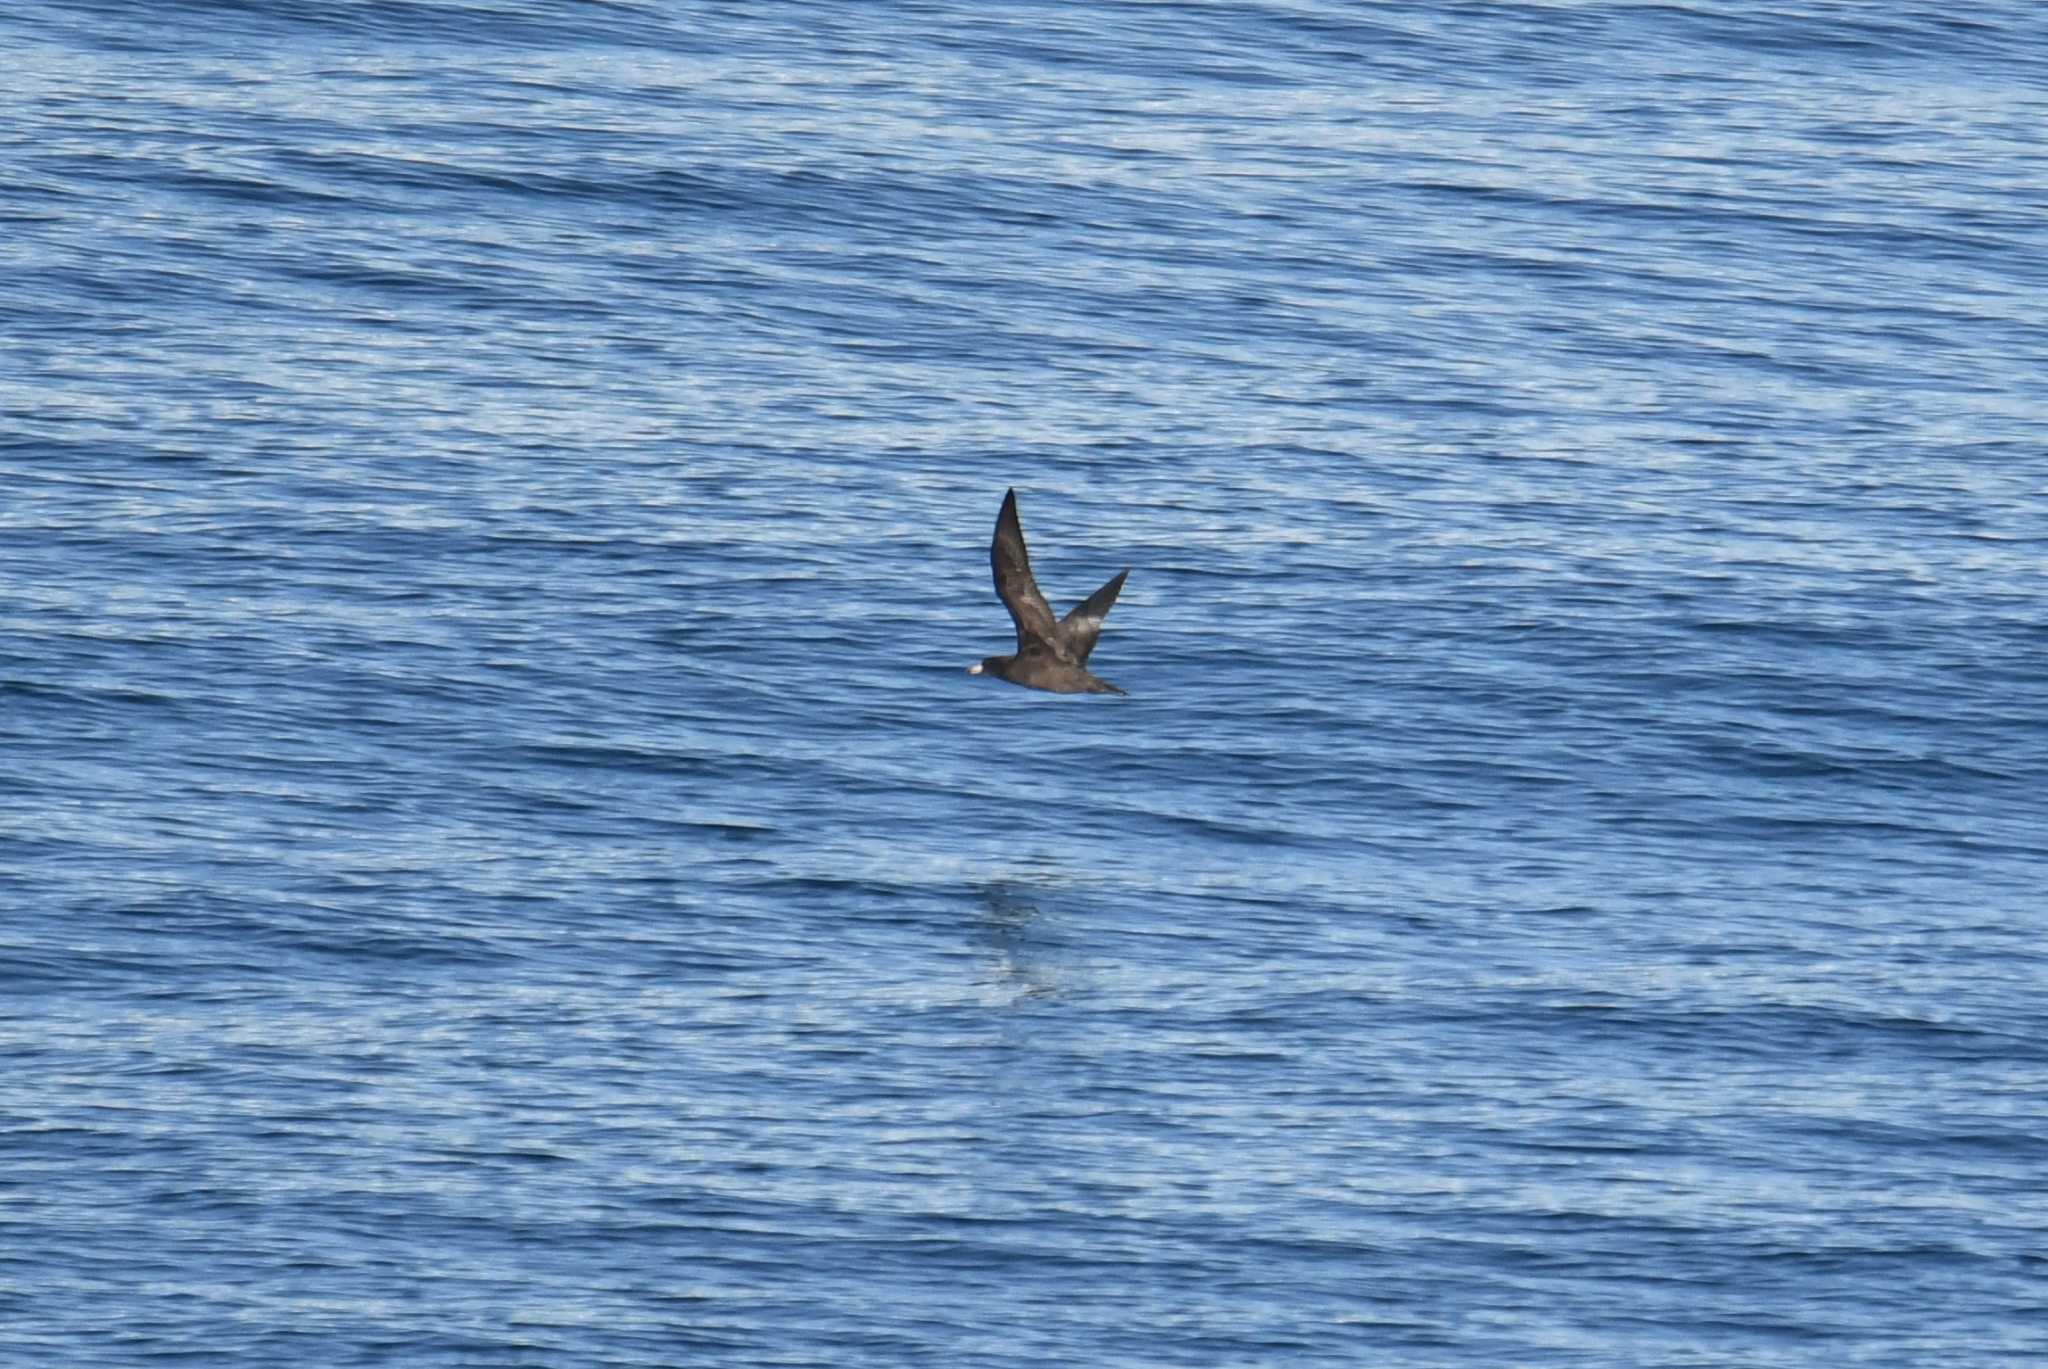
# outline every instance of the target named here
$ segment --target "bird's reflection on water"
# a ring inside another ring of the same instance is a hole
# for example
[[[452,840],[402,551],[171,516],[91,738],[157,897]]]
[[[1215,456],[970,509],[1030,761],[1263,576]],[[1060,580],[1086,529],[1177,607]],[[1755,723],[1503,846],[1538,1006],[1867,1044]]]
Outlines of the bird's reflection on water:
[[[979,921],[990,953],[991,971],[989,982],[1005,988],[1018,999],[1051,997],[1063,990],[1070,968],[1057,944],[1058,896],[1053,878],[1020,876],[1013,873],[983,886],[979,892],[984,914]]]

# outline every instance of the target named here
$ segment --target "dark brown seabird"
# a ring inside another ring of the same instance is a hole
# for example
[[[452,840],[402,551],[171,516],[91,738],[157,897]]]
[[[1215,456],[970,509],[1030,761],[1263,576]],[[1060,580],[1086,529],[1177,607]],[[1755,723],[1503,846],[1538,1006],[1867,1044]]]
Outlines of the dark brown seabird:
[[[1015,655],[990,657],[967,669],[969,674],[989,674],[1014,684],[1060,693],[1127,693],[1122,689],[1093,675],[1084,667],[1129,571],[1120,572],[1056,624],[1033,576],[1017,514],[1015,490],[1011,488],[1003,501],[990,550],[995,589],[1016,624],[1017,648]]]

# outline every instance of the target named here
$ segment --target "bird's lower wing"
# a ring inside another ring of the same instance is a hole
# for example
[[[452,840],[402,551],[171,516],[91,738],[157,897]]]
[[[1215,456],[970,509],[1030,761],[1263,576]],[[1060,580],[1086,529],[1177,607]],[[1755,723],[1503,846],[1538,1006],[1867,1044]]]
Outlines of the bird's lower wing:
[[[1104,619],[1116,600],[1128,573],[1128,568],[1114,577],[1066,615],[1059,625],[1059,641],[1061,646],[1075,661],[1085,664],[1098,639]]]

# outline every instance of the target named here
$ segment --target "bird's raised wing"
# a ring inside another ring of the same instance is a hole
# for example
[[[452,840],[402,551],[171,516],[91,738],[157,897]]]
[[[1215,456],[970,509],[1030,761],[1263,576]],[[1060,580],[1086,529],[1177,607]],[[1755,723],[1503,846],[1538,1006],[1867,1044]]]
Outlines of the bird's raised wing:
[[[1016,509],[1015,491],[1011,488],[1005,496],[997,521],[990,551],[995,590],[1015,622],[1020,653],[1038,643],[1063,655],[1060,629],[1056,627],[1050,609],[1034,580]]]
[[[1127,569],[1114,577],[1066,615],[1059,625],[1059,639],[1061,647],[1078,663],[1085,664],[1098,639],[1104,619],[1116,600],[1129,571]]]

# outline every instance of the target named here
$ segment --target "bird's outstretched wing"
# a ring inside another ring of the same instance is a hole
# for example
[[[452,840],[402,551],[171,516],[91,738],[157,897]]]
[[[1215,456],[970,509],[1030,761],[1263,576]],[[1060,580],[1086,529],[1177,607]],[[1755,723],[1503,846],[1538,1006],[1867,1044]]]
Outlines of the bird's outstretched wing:
[[[1066,615],[1059,625],[1060,646],[1078,663],[1085,664],[1098,639],[1104,619],[1116,600],[1129,571],[1127,569],[1114,577]]]
[[[1060,628],[1056,627],[1051,611],[1034,579],[1016,510],[1015,491],[1011,488],[1005,496],[997,521],[990,551],[995,590],[1015,622],[1020,653],[1040,644],[1059,654],[1064,654]]]

